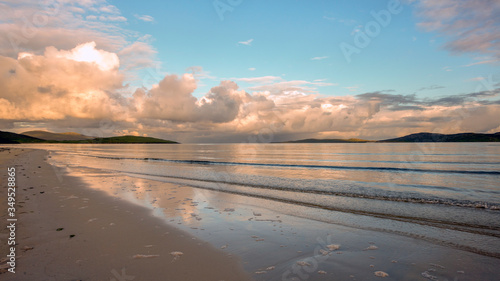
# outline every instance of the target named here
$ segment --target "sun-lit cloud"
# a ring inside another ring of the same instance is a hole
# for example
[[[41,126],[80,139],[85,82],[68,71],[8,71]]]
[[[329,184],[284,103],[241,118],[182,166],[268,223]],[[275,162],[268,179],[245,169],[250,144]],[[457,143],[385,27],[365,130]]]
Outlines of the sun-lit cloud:
[[[119,60],[116,54],[96,49],[96,42],[89,42],[77,46],[71,50],[67,51],[62,50],[58,50],[53,47],[48,47],[45,52],[45,56],[59,58],[63,58],[79,62],[95,63],[100,70],[105,71],[115,69],[119,67]]]
[[[196,76],[205,73],[201,67],[192,67],[183,75],[167,74],[151,87],[135,89],[133,93],[124,96],[121,92],[124,88],[124,76],[119,67],[121,63],[116,54],[99,49],[95,43],[89,42],[65,51],[49,46],[43,54],[21,53],[18,59],[0,56],[0,92],[0,116],[3,126],[12,127],[17,121],[34,126],[38,123],[47,128],[52,126],[67,127],[80,132],[94,132],[88,129],[106,125],[104,131],[110,134],[132,132],[168,138],[174,136],[176,140],[187,142],[208,141],[242,141],[260,132],[272,130],[275,140],[280,140],[319,136],[379,138],[397,136],[417,131],[438,131],[443,133],[467,130],[490,132],[499,126],[495,118],[500,112],[500,88],[459,95],[438,97],[433,99],[382,91],[345,96],[326,96],[313,92],[313,88],[332,84],[320,79],[316,81],[294,80],[288,81],[279,76],[265,76],[224,80],[197,99],[193,94],[199,87]],[[240,88],[238,82],[251,84],[248,91]],[[481,126],[474,126],[470,120],[478,121]]]
[[[157,57],[162,49],[153,47],[154,37],[125,28],[138,20],[128,21],[118,8],[104,0],[58,1],[61,6],[39,7],[32,1],[16,1],[16,9],[1,2],[0,33],[6,36],[0,43],[0,129],[41,128],[74,131],[96,136],[128,133],[138,135],[147,135],[187,142],[250,141],[266,132],[275,141],[314,137],[358,137],[372,139],[391,137],[422,131],[453,133],[465,131],[492,132],[499,130],[500,102],[500,82],[489,78],[483,79],[476,73],[465,78],[487,88],[458,94],[438,95],[444,86],[425,82],[407,92],[395,90],[366,91],[369,85],[353,82],[342,88],[334,87],[340,79],[321,72],[310,73],[307,77],[318,77],[322,79],[306,78],[279,70],[266,72],[265,65],[258,61],[242,61],[236,69],[255,71],[254,66],[246,69],[244,65],[258,65],[263,76],[220,78],[210,72],[213,66],[193,64],[181,67],[186,73],[166,73]],[[483,11],[464,3],[448,1],[414,1],[421,28],[441,34],[447,38],[446,48],[455,52],[472,52],[483,53],[465,67],[493,63],[498,60],[498,40],[491,26],[499,20],[492,17],[498,6],[491,7],[491,11]],[[24,18],[31,19],[39,11],[48,18],[26,35]],[[148,22],[156,21],[151,16],[136,14],[135,18]],[[252,46],[253,38],[236,44]],[[443,8],[442,13],[432,12],[433,7]],[[329,58],[323,55],[309,60],[321,60]],[[482,26],[478,23],[482,15],[486,20]],[[429,91],[433,91],[434,97],[424,96]],[[451,71],[451,67],[445,66],[441,71]],[[186,61],[192,61],[193,57],[186,54]],[[477,6],[486,7],[481,0]],[[318,50],[317,55],[329,53]]]
[[[416,7],[416,15],[421,19],[417,26],[426,31],[437,32],[446,38],[447,42],[444,47],[454,53],[477,53],[490,54],[500,59],[500,34],[498,30],[500,23],[500,1],[485,0],[467,1],[443,0],[439,1],[427,0],[416,0],[414,4]]]

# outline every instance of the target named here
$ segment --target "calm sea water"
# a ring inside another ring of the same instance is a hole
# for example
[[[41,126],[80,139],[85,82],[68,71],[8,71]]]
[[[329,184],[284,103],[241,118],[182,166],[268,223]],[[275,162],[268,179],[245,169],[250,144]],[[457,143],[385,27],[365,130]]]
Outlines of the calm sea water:
[[[165,145],[161,144],[147,145],[35,145],[52,151],[51,161],[57,165],[90,168],[122,173],[137,177],[192,186],[198,188],[223,191],[248,196],[249,202],[256,197],[284,202],[292,206],[306,207],[308,211],[296,215],[329,223],[405,235],[489,256],[500,257],[500,143],[367,143],[363,144],[267,144]]]

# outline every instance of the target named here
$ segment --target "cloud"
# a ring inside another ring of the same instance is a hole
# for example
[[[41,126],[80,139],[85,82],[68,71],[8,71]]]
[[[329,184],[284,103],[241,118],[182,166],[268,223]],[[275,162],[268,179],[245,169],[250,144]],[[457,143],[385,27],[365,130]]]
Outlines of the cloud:
[[[106,1],[67,2],[53,1],[36,1],[19,1],[15,4],[4,4],[0,7],[3,13],[0,19],[0,34],[4,35],[4,40],[0,40],[0,55],[16,58],[19,52],[32,52],[38,54],[42,54],[47,46],[53,46],[59,49],[68,49],[80,44],[93,41],[102,48],[108,51],[115,51],[127,44],[127,38],[131,33],[122,29],[119,25],[127,19],[120,15],[115,6],[109,7]],[[87,14],[84,18],[81,10],[86,10]],[[104,13],[99,10],[110,11]]]
[[[487,79],[484,77],[473,77],[475,78],[471,78],[466,81],[481,81]]]
[[[205,71],[202,66],[191,66],[186,69],[186,71],[192,73],[194,78],[199,80],[200,79],[209,79],[213,80],[217,78],[216,77],[211,75],[209,71]]]
[[[432,86],[422,87],[418,89],[417,88],[417,92],[422,91],[426,91],[440,89],[446,88],[444,86],[436,85],[430,85]]]
[[[99,119],[106,118],[112,120],[124,115],[122,104],[125,100],[113,93],[122,86],[123,77],[118,71],[119,62],[116,54],[97,49],[93,43],[87,43],[67,51],[57,49],[53,47],[48,47],[43,55],[21,55],[18,60],[7,57],[0,56],[0,72],[9,74],[0,76],[0,102],[1,106],[0,119],[7,120],[39,121],[60,120],[69,118],[82,119]]]
[[[122,62],[116,58],[128,58],[127,54],[145,47],[138,44],[118,54],[99,49],[97,45],[91,42],[66,50],[49,47],[41,55],[25,53],[20,55],[18,59],[0,56],[0,118],[4,128],[16,128],[21,121],[24,126],[51,128],[62,128],[92,135],[106,135],[132,133],[168,138],[185,142],[258,141],[266,132],[268,141],[275,141],[311,137],[361,137],[375,139],[398,136],[421,131],[448,133],[467,130],[487,132],[499,128],[498,115],[500,111],[500,88],[432,99],[394,93],[390,91],[377,91],[351,96],[325,96],[312,92],[312,88],[331,84],[323,81],[286,80],[278,76],[268,76],[232,79],[222,81],[199,98],[192,95],[198,87],[196,76],[204,72],[202,67],[192,67],[188,69],[191,73],[180,75],[166,75],[151,87],[135,89],[132,94],[124,85],[124,74],[119,66]],[[248,92],[240,88],[237,81],[252,84]]]
[[[103,21],[120,22],[124,22],[128,20],[125,17],[121,16],[108,15],[110,16],[99,16],[99,20]]]
[[[468,67],[478,65],[485,64],[489,64],[496,63],[500,61],[499,59],[485,59],[487,60],[483,60],[468,64],[467,65],[463,65],[463,67]]]
[[[146,22],[153,22],[154,20],[155,19],[151,16],[147,15],[139,15],[135,14],[134,16],[138,19]]]
[[[244,82],[252,84],[257,84],[254,86],[250,86],[249,89],[255,91],[265,91],[276,94],[277,93],[287,91],[316,92],[317,87],[324,86],[333,86],[338,84],[332,83],[324,82],[324,80],[311,82],[303,80],[294,80],[288,81],[278,76],[264,76],[260,77],[240,78],[231,78],[231,80]]]
[[[116,6],[112,5],[107,5],[105,6],[101,6],[99,9],[101,12],[113,14],[119,14],[120,12],[118,8]]]
[[[130,70],[146,68],[151,67],[156,67],[156,62],[155,57],[157,52],[152,46],[145,42],[137,41],[121,49],[118,54],[124,63],[124,70],[128,71]]]
[[[273,83],[271,82],[280,81],[284,79],[278,76],[261,76],[263,77],[259,77],[241,78],[232,78],[232,80],[240,81],[249,83],[264,84]]]
[[[192,94],[197,87],[196,82],[192,74],[185,74],[181,77],[174,75],[168,75],[154,87],[148,91],[141,89],[137,90],[133,97],[132,104],[135,110],[133,116],[140,119],[144,118],[180,122],[187,122],[222,123],[232,121],[237,116],[242,99],[245,95],[245,91],[238,91],[238,87],[235,82],[227,81],[222,81],[219,86],[214,87],[204,96],[198,100]]]
[[[312,60],[323,60],[328,58],[328,56],[322,56],[320,57],[314,57],[310,59]]]
[[[480,53],[492,55],[498,59],[500,58],[500,34],[498,30],[500,23],[500,1],[484,0],[469,1],[465,0],[456,1],[454,0],[443,0],[439,1],[425,0],[415,1],[416,15],[422,20],[416,25],[426,31],[437,32],[446,38],[447,42],[444,47],[454,53]]]
[[[350,91],[357,91],[359,87],[360,86],[354,85],[356,86],[351,86],[343,87],[346,89]]]
[[[95,64],[100,70],[105,71],[116,69],[119,67],[119,60],[116,54],[107,52],[102,50],[96,50],[96,42],[89,42],[77,46],[73,49],[68,51],[58,50],[54,47],[50,47],[46,48],[45,55],[46,57],[63,58],[79,62],[86,62]],[[25,56],[30,56],[25,53],[22,53],[21,58]]]
[[[242,41],[238,42],[238,44],[250,46],[254,39],[250,39],[246,41]]]
[[[0,41],[0,125],[4,128],[19,130],[38,128],[72,131],[99,136],[127,133],[168,138],[186,142],[237,141],[260,141],[265,134],[267,142],[312,137],[361,137],[374,139],[397,136],[422,131],[449,133],[464,131],[489,132],[499,129],[500,103],[500,89],[496,82],[486,83],[486,90],[434,98],[421,98],[417,94],[409,95],[387,91],[376,91],[355,95],[337,96],[334,88],[328,88],[329,96],[320,94],[318,88],[336,85],[322,78],[311,81],[301,79],[288,80],[281,76],[273,75],[224,79],[197,98],[192,94],[200,90],[201,79],[218,79],[199,66],[189,67],[184,74],[163,74],[156,60],[157,50],[150,45],[152,37],[121,28],[125,19],[117,8],[103,0],[64,1],[64,6],[39,7],[35,1],[18,1],[14,4],[1,4],[0,32],[6,40]],[[26,32],[24,18],[32,21],[34,13],[42,13],[48,18],[45,23]],[[478,63],[497,58],[492,48],[477,49],[487,55],[475,59]],[[131,85],[132,79],[148,77],[148,84],[137,88]],[[459,40],[448,33],[445,20],[436,30],[449,38]],[[427,13],[418,16],[442,17],[446,16],[463,17],[447,11],[442,15],[433,15],[424,8]],[[437,84],[419,90],[438,89]],[[360,91],[359,86],[345,87],[350,90]],[[252,39],[238,43],[251,46]],[[139,75],[149,73],[149,68],[153,68],[153,76]],[[429,1],[428,6],[438,5]]]

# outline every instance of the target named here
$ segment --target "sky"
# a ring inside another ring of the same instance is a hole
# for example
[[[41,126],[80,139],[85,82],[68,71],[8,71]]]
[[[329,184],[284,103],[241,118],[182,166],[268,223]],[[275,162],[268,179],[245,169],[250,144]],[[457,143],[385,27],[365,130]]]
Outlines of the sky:
[[[500,2],[496,0],[364,0],[357,1],[281,0],[272,1],[252,0],[129,1],[81,0],[7,0],[0,3],[0,130],[20,133],[32,130],[46,130],[54,132],[76,132],[93,136],[133,135],[159,137],[186,143],[249,142],[267,142],[314,138],[360,138],[374,140],[396,137],[418,132],[451,133],[469,132],[492,133],[500,131]]]

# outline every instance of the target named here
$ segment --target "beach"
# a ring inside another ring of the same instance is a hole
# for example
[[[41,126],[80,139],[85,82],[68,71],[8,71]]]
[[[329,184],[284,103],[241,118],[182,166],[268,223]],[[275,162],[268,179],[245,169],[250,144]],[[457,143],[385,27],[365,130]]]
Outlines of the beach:
[[[456,232],[463,230],[425,225],[424,230],[436,234],[420,235],[421,229],[402,220],[372,217],[366,214],[340,211],[273,199],[257,194],[251,196],[225,189],[215,190],[178,176],[175,183],[150,174],[138,176],[123,168],[121,172],[83,165],[73,154],[74,166],[64,162],[65,153],[23,147],[1,151],[2,167],[2,181],[6,182],[8,166],[16,167],[17,192],[16,197],[16,273],[5,272],[0,275],[1,280],[494,280],[500,273],[495,255],[498,237],[480,234],[493,250],[481,254],[481,246],[464,248],[467,232],[460,237]],[[2,258],[7,250],[5,241],[9,234],[7,228],[2,228],[1,236]],[[393,225],[391,229],[382,231],[373,224]],[[6,201],[2,206],[2,222],[6,221]],[[440,236],[450,236],[449,240],[435,240]],[[415,236],[405,235],[413,229]],[[3,260],[2,269],[8,268]]]
[[[147,209],[104,194],[104,192],[87,188],[79,179],[63,175],[57,175],[50,165],[45,162],[46,151],[13,149],[2,151],[2,170],[6,170],[5,166],[15,166],[17,171],[17,205],[16,252],[17,256],[15,274],[8,272],[1,275],[1,280],[251,280],[238,264],[237,259],[180,230],[165,224],[159,219],[151,216]],[[8,234],[6,228],[2,228],[2,255],[7,252],[5,240]],[[2,225],[6,218],[5,207],[2,211]],[[6,198],[6,190],[2,187],[2,198]],[[1,268],[5,268],[4,261]]]

